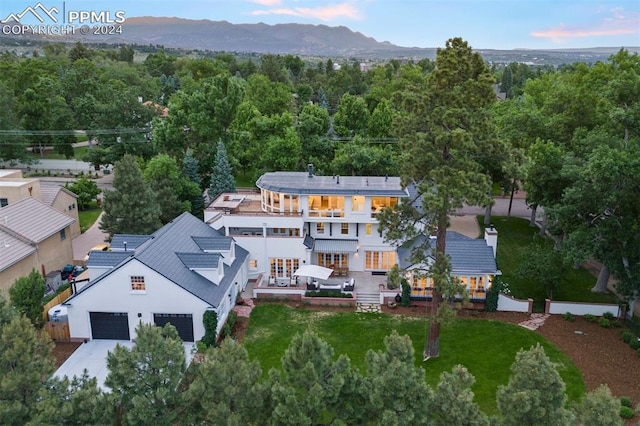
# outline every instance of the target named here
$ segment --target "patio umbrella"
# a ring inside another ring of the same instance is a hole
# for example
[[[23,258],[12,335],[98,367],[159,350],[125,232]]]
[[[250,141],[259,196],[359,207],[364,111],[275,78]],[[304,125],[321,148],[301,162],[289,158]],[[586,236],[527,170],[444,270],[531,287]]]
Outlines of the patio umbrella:
[[[321,279],[325,280],[329,278],[333,271],[332,269],[324,267],[317,265],[304,265],[296,270],[293,275],[299,276],[303,276]]]

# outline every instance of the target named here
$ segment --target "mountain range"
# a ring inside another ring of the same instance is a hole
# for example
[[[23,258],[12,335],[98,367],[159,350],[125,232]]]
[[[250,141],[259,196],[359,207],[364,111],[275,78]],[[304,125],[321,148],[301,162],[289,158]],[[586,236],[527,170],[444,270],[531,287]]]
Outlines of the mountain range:
[[[322,25],[298,24],[293,23],[287,24],[268,25],[263,23],[253,24],[233,24],[226,21],[194,20],[180,18],[146,17],[129,17],[122,25],[121,34],[48,36],[45,40],[70,42],[81,41],[86,43],[151,45],[190,50],[286,54],[327,57],[390,58],[408,57],[417,58],[435,58],[436,48],[401,47],[386,41],[381,42],[343,26],[333,27]],[[509,62],[513,61],[552,64],[605,60],[620,48],[595,48],[589,49],[539,50],[520,49],[507,51],[486,49],[478,51],[489,61]],[[0,41],[15,37],[3,35],[0,30]],[[627,48],[631,51],[639,51],[639,48]]]

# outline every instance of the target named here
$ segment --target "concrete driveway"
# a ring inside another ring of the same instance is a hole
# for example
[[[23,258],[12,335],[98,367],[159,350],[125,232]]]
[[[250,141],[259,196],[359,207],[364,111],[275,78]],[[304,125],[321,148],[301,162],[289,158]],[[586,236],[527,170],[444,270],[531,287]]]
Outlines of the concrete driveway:
[[[115,348],[117,344],[130,348],[134,345],[131,341],[113,340],[92,340],[79,346],[77,350],[58,368],[54,375],[61,378],[65,376],[71,378],[75,376],[81,377],[85,368],[88,372],[89,376],[97,379],[98,387],[105,391],[110,391],[110,388],[106,387],[104,383],[108,373],[107,364],[107,354]],[[187,365],[191,362],[194,343],[183,343],[185,350]]]

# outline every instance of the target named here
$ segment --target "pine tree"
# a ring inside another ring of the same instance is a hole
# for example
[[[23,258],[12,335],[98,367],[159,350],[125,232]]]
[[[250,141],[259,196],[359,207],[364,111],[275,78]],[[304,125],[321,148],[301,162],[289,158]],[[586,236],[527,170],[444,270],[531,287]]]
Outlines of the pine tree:
[[[212,171],[210,187],[209,188],[208,193],[210,200],[214,200],[221,194],[227,192],[235,192],[235,182],[230,164],[227,157],[227,153],[223,142],[220,139],[217,144],[217,149],[215,157],[215,163]]]
[[[136,330],[136,343],[131,349],[118,345],[107,357],[107,367],[109,371],[105,384],[112,389],[112,397],[116,406],[121,407],[123,418],[127,424],[147,424],[151,418],[156,425],[168,425],[176,423],[180,394],[176,391],[186,369],[185,350],[175,327],[169,324],[161,328],[154,325],[141,323]]]
[[[154,193],[149,187],[134,156],[126,155],[114,165],[113,191],[104,191],[104,212],[99,227],[111,237],[115,234],[151,234],[162,226],[160,219],[161,210]]]
[[[502,424],[506,426],[573,425],[574,421],[573,415],[565,406],[567,398],[565,391],[566,387],[555,366],[545,353],[543,347],[538,344],[527,351],[522,350],[517,353],[515,362],[511,366],[512,374],[507,385],[498,387],[497,398],[498,409],[502,417]]]
[[[622,426],[624,423],[619,415],[621,407],[621,403],[619,399],[612,395],[610,390],[607,385],[600,385],[598,388],[586,394],[580,404],[575,408],[576,418],[576,424],[582,426]]]
[[[188,150],[183,160],[183,164],[182,171],[187,180],[195,184],[193,188],[194,192],[198,191],[195,196],[190,199],[191,205],[191,212],[195,217],[203,218],[204,204],[204,199],[201,188],[202,181],[199,174],[199,169],[198,160],[193,155],[192,150]]]
[[[28,318],[24,317],[15,317],[9,323],[3,324],[0,334],[0,424],[26,424],[32,416],[33,408],[47,379],[54,371],[54,361],[51,355],[53,344],[48,335],[37,331]]]
[[[481,426],[489,424],[489,420],[486,415],[482,413],[478,405],[473,401],[474,395],[471,388],[475,381],[473,377],[464,366],[459,365],[454,367],[451,372],[445,372],[441,374],[439,383],[435,391],[434,398],[429,410],[431,414],[434,425],[438,426],[461,425],[474,425]]]

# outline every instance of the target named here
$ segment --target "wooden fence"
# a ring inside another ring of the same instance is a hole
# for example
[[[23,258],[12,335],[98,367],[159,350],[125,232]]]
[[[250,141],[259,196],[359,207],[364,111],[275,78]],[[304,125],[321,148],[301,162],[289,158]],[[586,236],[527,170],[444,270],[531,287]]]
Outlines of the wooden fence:
[[[72,295],[72,289],[69,287],[56,296],[50,301],[44,305],[43,312],[43,317],[45,321],[49,321],[48,315],[48,311],[53,307],[60,304]]]
[[[68,322],[56,322],[48,321],[45,323],[44,330],[50,335],[51,339],[57,342],[70,342],[70,333],[69,326]]]

